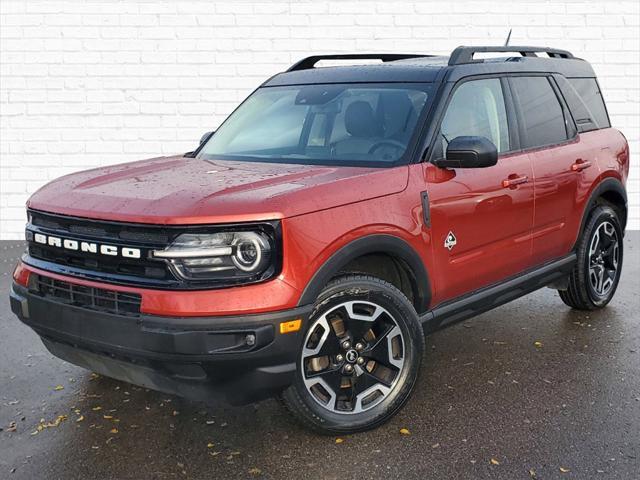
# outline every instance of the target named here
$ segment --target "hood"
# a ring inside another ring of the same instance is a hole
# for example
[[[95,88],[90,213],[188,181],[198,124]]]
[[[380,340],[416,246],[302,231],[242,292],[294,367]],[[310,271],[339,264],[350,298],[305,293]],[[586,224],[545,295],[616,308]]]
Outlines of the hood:
[[[95,169],[64,176],[44,186],[31,197],[26,205],[33,209],[74,216],[144,223],[169,224],[198,224],[268,220],[294,216],[396,193],[403,190],[407,185],[408,167],[383,168],[341,167],[229,161],[212,161],[176,156],[159,158]]]

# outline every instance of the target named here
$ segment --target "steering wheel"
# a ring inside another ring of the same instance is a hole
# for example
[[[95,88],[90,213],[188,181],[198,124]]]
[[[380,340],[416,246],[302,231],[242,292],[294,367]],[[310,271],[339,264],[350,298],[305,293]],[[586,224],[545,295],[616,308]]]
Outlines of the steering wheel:
[[[377,142],[369,149],[368,153],[373,154],[377,150],[385,146],[390,146],[395,149],[404,150],[406,149],[406,145],[399,141],[391,139],[386,139]]]

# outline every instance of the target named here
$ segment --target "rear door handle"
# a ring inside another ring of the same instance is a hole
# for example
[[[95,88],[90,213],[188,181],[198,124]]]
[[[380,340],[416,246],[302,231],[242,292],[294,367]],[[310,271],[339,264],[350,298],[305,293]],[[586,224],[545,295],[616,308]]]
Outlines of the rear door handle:
[[[511,188],[516,186],[520,184],[523,184],[528,182],[528,176],[517,176],[516,174],[512,174],[506,179],[502,181],[502,184],[503,188]]]
[[[579,172],[583,170],[592,166],[592,163],[589,161],[584,161],[581,159],[577,159],[575,163],[571,165],[571,170],[575,172]]]

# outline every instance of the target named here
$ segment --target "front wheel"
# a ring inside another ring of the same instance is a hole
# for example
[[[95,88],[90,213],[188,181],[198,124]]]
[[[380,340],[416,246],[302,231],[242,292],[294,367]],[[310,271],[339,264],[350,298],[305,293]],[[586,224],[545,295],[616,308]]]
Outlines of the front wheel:
[[[568,289],[559,291],[560,296],[564,303],[573,308],[581,310],[593,310],[602,308],[610,302],[616,290],[620,277],[622,265],[623,253],[622,231],[617,214],[610,206],[600,205],[592,211],[576,249],[577,257],[576,265],[569,277]]]
[[[307,427],[324,434],[342,434],[368,430],[385,422],[399,410],[407,400],[417,379],[424,352],[424,336],[420,322],[412,305],[400,291],[390,284],[374,277],[351,274],[331,282],[320,295],[309,320],[309,325],[299,357],[295,381],[283,394],[283,400],[288,409]]]

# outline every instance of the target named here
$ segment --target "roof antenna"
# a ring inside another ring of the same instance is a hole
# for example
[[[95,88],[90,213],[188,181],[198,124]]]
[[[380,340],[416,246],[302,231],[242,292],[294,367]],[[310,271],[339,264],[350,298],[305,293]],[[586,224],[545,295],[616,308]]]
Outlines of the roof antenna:
[[[506,48],[509,44],[510,39],[512,31],[512,29],[510,29],[506,40],[504,45]]]

